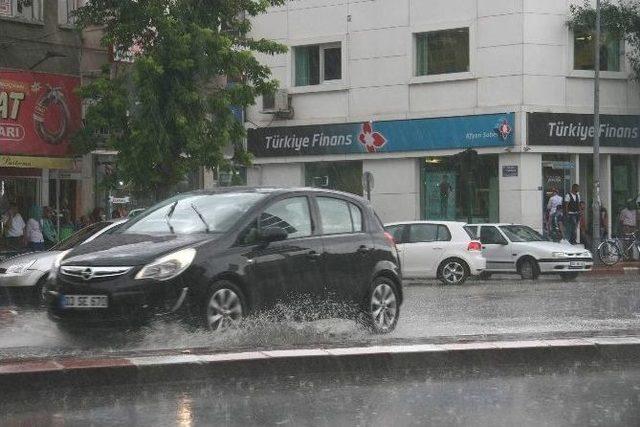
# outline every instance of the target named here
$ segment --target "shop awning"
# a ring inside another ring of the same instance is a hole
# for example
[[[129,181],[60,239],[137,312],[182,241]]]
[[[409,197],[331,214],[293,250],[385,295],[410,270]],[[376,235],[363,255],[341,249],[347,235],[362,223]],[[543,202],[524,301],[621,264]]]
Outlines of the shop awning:
[[[75,163],[73,158],[40,157],[32,156],[10,156],[2,155],[0,158],[0,167],[26,168],[47,169],[52,169],[71,170],[75,169]]]

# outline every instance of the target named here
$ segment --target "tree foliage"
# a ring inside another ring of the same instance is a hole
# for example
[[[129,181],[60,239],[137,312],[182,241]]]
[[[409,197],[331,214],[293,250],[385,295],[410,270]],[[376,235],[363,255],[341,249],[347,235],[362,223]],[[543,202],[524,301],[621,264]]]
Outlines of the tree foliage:
[[[601,3],[601,28],[603,35],[615,37],[627,41],[627,47],[626,54],[630,62],[633,76],[636,80],[640,79],[640,0],[622,0],[615,3],[606,0]],[[590,1],[586,0],[582,5],[570,5],[570,18],[568,22],[569,28],[576,33],[589,34],[595,32],[596,12]]]
[[[274,90],[278,83],[270,78],[270,70],[257,60],[256,52],[267,54],[284,53],[287,48],[271,40],[250,38],[251,18],[266,12],[269,7],[281,5],[286,0],[91,0],[76,12],[78,28],[103,27],[102,45],[115,46],[119,51],[135,53],[133,63],[119,66],[118,74],[113,72],[113,67],[105,67],[101,76],[81,89],[80,94],[88,102],[84,128],[74,137],[74,147],[80,154],[95,149],[97,141],[105,140],[106,146],[118,152],[118,179],[128,182],[137,190],[150,191],[161,197],[171,185],[181,181],[186,172],[200,166],[211,168],[228,165],[223,152],[231,143],[234,147],[234,162],[246,163],[250,160],[241,143],[244,133],[243,125],[234,116],[231,107],[243,108],[254,103],[257,96]]]

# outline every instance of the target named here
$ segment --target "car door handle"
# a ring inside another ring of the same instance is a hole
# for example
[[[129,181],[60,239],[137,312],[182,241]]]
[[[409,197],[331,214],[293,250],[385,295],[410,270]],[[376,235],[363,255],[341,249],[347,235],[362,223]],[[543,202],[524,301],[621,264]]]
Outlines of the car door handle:
[[[314,261],[321,257],[321,254],[315,251],[309,251],[306,255],[310,260]]]
[[[433,250],[443,250],[443,248],[441,247],[434,247]]]

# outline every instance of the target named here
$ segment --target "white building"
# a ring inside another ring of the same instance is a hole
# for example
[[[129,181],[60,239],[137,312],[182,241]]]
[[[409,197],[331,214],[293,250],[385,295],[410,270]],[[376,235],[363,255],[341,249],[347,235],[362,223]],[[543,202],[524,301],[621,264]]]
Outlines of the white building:
[[[590,205],[593,95],[593,45],[590,35],[572,33],[567,26],[570,0],[292,0],[253,21],[253,36],[274,39],[290,47],[288,54],[261,58],[289,96],[279,93],[276,100],[262,100],[247,112],[250,150],[255,153],[254,166],[246,173],[249,185],[321,185],[363,194],[361,176],[368,171],[375,177],[371,201],[384,221],[451,218],[475,221],[522,222],[542,230],[544,206],[552,186],[566,193],[572,183],[581,183],[583,198]],[[625,61],[624,44],[609,37],[603,50],[601,100],[602,123],[601,198],[612,219],[625,201],[638,193],[640,145],[640,88],[629,79],[629,66]],[[480,155],[474,161],[451,156],[471,147]]]

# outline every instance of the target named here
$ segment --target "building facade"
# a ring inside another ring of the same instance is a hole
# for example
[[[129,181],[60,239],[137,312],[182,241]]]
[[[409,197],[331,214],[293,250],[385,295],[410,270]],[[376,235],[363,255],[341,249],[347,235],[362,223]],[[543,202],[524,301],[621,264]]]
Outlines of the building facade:
[[[105,50],[99,46],[100,33],[98,29],[79,32],[74,28],[72,12],[84,2],[79,0],[58,0],[54,1],[36,0],[0,0],[0,210],[6,210],[8,203],[16,203],[24,216],[31,205],[50,206],[66,214],[67,219],[76,220],[95,206],[96,168],[96,157],[92,155],[81,157],[73,156],[69,139],[82,124],[82,103],[75,92],[77,88],[97,74],[108,57]]]
[[[571,0],[292,0],[253,21],[253,36],[274,39],[290,47],[288,54],[262,57],[284,89],[247,110],[248,148],[255,155],[254,166],[246,172],[249,185],[314,185],[336,188],[368,196],[384,221],[420,219],[458,219],[471,222],[490,221],[521,222],[543,231],[546,203],[553,187],[565,194],[573,183],[581,184],[583,200],[590,206],[592,183],[593,39],[590,34],[572,34],[567,25]],[[640,147],[640,87],[630,79],[624,43],[605,34],[601,65],[602,158],[601,163],[601,201],[609,212],[610,230],[616,231],[616,215],[627,200],[638,195]]]

